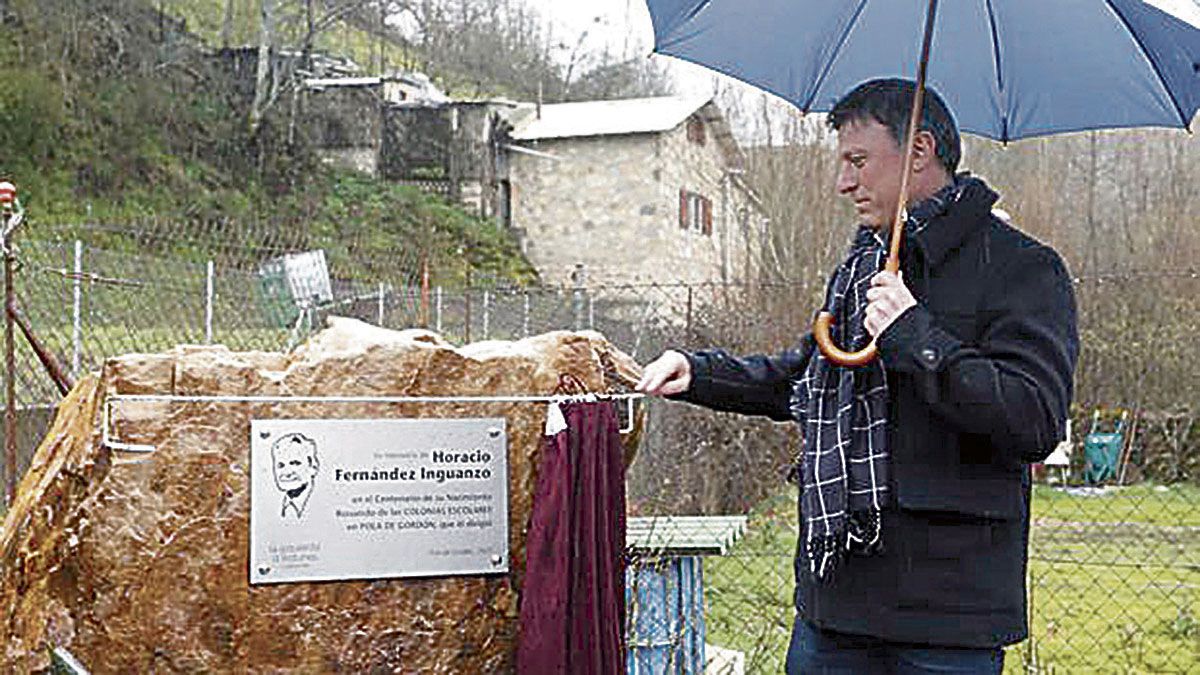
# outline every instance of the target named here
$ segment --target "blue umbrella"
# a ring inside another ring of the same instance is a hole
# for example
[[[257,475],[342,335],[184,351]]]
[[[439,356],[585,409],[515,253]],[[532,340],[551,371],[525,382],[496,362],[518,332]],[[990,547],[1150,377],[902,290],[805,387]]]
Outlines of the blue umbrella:
[[[912,143],[927,80],[951,107],[962,130],[1001,141],[1072,131],[1140,126],[1187,127],[1200,106],[1200,4],[1191,0],[954,0],[939,12],[937,0],[646,0],[654,27],[655,51],[711,68],[782,97],[805,111],[826,112],[859,82],[882,77],[916,77],[917,89],[905,149],[905,167],[886,269],[898,269]],[[839,350],[828,337],[832,317],[823,311],[814,329],[823,352],[840,365],[860,365],[875,357],[875,345],[853,354]]]
[[[1142,126],[1186,127],[1200,106],[1200,28],[1141,0],[956,0],[940,4],[933,33],[927,81],[947,101],[962,130],[1001,141],[1078,130]],[[916,76],[925,0],[647,0],[654,28],[656,52],[703,65],[780,96],[805,111],[828,111],[840,97],[862,82],[879,77]],[[1200,6],[1192,0],[1173,0],[1191,19],[1200,22]]]

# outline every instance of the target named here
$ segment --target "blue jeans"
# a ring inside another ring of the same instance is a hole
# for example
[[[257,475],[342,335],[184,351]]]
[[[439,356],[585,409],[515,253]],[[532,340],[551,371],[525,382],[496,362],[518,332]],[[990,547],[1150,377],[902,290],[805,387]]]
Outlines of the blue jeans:
[[[1004,655],[1003,648],[958,648],[889,642],[876,638],[820,630],[797,616],[794,626],[786,662],[786,675],[872,675],[877,674],[914,675],[922,673],[997,674],[1002,672]]]

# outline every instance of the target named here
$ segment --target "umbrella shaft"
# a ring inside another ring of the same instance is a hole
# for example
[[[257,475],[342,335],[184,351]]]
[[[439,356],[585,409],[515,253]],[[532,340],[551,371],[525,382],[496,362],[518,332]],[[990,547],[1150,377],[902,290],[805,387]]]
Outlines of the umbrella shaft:
[[[899,271],[899,255],[909,191],[909,186],[912,170],[915,138],[918,132],[923,109],[927,69],[937,8],[938,0],[929,0],[918,67],[917,79],[907,131],[905,143],[904,159],[899,198],[896,208],[890,238],[889,254],[884,269],[893,273]]]

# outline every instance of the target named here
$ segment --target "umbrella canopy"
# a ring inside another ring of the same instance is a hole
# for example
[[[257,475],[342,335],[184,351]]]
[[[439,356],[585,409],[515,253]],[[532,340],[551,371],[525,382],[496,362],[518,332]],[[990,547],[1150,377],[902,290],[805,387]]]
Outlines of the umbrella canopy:
[[[947,101],[962,130],[1002,141],[1078,130],[1143,126],[1186,127],[1200,106],[1200,6],[1193,0],[957,0],[941,3],[934,28],[927,83]],[[881,77],[916,77],[926,0],[647,0],[654,28],[656,52],[703,65],[776,94],[806,111],[829,111],[840,97],[863,81]]]

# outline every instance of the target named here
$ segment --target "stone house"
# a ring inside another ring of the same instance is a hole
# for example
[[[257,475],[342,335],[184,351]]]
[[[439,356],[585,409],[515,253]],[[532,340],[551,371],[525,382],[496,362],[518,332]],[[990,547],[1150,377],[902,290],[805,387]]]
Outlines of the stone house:
[[[755,278],[768,224],[761,204],[744,179],[744,157],[720,109],[710,98],[664,97],[540,105],[498,100],[466,101],[391,93],[388,78],[307,79],[306,125],[325,161],[438,193],[512,229],[525,253],[547,283],[571,283],[578,264],[585,267],[589,283],[662,283],[735,282]]]
[[[712,100],[680,97],[650,98],[584,102],[522,107],[508,117],[512,125],[498,171],[496,215],[514,229],[527,256],[548,283],[568,282],[578,263],[585,266],[589,283],[737,282],[754,278],[768,223],[761,203],[744,179],[744,157],[721,111]]]

